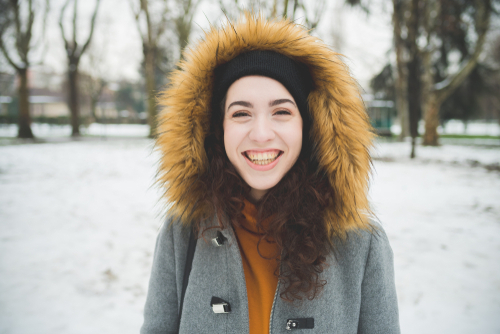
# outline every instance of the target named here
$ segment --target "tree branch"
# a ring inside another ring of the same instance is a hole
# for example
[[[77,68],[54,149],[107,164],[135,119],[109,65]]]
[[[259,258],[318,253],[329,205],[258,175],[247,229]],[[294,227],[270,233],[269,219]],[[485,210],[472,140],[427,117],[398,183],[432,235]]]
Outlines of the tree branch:
[[[457,88],[476,66],[486,40],[486,36],[490,23],[490,16],[492,9],[491,4],[491,0],[478,0],[478,5],[476,22],[476,29],[478,32],[478,38],[473,53],[467,60],[463,61],[459,69],[455,74],[440,82],[434,85],[434,92],[436,95],[438,101],[443,101]]]
[[[284,0],[284,6],[283,13],[282,17],[285,18],[287,18],[288,5],[289,1],[290,0]]]
[[[133,14],[136,21],[137,27],[142,40],[145,41],[145,37],[143,33],[142,29],[140,25],[140,15],[142,10],[140,5],[138,11],[135,11],[134,8],[133,4],[133,0],[128,0],[129,4]]]
[[[168,7],[169,6],[165,5],[161,16],[161,20],[159,24],[158,23],[158,28],[154,36],[151,36],[152,39],[151,44],[156,45],[158,44],[159,39],[161,36],[165,31],[167,27],[167,19]],[[146,15],[147,15],[148,25],[148,29],[152,29],[149,24],[151,24],[149,14],[149,9]]]
[[[16,0],[11,0],[11,6],[12,6],[14,10],[14,14],[16,31],[16,48],[19,54],[21,53],[23,42],[23,37],[21,25],[20,20],[20,5],[18,1]]]
[[[89,36],[82,49],[80,53],[80,55],[84,53],[91,41],[94,31],[95,26],[95,22],[98,10],[100,4],[100,0],[97,0],[95,9],[92,17],[91,24],[91,30]]]
[[[34,18],[33,4],[33,0],[29,0],[28,8],[29,10],[28,22],[26,27],[26,31],[22,34],[24,38],[23,41],[22,50],[22,54],[20,51],[20,56],[22,60],[26,65],[24,66],[28,67],[29,66],[28,55],[30,49],[30,45],[32,34],[32,29]]]
[[[152,32],[152,28],[151,21],[150,17],[148,4],[148,0],[141,0],[141,3],[142,11],[144,11],[146,17],[147,31],[147,46],[150,47],[153,41]]]
[[[66,39],[64,27],[63,23],[63,19],[64,13],[71,0],[67,0],[63,6],[61,10],[59,20],[59,24],[62,36],[64,42],[67,55],[69,55],[69,44],[67,39]]]
[[[3,39],[0,39],[0,49],[1,49],[3,54],[9,63],[16,71],[20,71],[22,68],[16,64],[15,63],[12,59],[8,54],[3,43]]]
[[[72,38],[72,54],[73,56],[76,52],[77,48],[77,38],[76,34],[77,28],[76,29],[77,21],[77,14],[78,0],[74,0],[74,4],[73,19],[72,23],[73,27]]]
[[[48,45],[44,44],[46,33],[47,19],[48,13],[50,9],[50,0],[45,0],[44,13],[43,11],[42,22],[42,32],[38,37],[36,41],[32,43],[32,48],[37,48],[39,45],[43,44],[42,57],[41,55],[42,62],[47,50],[47,46]]]

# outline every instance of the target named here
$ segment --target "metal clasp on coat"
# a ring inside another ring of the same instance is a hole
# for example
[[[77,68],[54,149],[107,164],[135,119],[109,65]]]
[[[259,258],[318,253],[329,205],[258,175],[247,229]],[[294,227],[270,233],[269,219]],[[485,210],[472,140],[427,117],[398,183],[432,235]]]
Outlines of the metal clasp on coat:
[[[290,330],[295,329],[298,327],[298,322],[295,320],[289,319],[288,321],[287,319],[286,330]]]
[[[211,239],[212,244],[217,247],[222,246],[227,239],[226,239],[220,231],[219,232],[218,230],[217,235],[215,238]]]
[[[229,313],[231,312],[231,308],[229,303],[226,301],[218,297],[212,297],[211,302],[212,309],[214,313],[219,313],[217,314],[224,313]]]
[[[216,313],[230,313],[230,307],[228,303],[223,303],[219,304],[216,304],[212,305],[213,312]]]
[[[287,330],[300,329],[313,329],[314,327],[314,318],[297,318],[295,319],[288,319],[286,325],[285,329]]]

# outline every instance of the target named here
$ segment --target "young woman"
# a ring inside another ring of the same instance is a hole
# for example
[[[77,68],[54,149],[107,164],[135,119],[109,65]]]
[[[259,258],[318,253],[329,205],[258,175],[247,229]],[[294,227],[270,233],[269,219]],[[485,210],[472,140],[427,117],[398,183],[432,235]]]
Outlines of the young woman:
[[[158,237],[141,333],[286,333],[291,330],[307,333],[399,333],[398,312],[394,281],[392,251],[382,227],[369,219],[370,211],[367,196],[370,162],[371,130],[357,86],[339,56],[301,27],[285,20],[270,22],[247,14],[241,21],[207,33],[197,47],[186,52],[185,59],[171,76],[169,87],[160,98],[163,109],[159,119],[157,146],[161,153],[159,182],[165,186],[165,197],[169,204],[169,217]],[[197,240],[192,261],[186,262],[191,229]],[[185,266],[192,267],[185,285]]]

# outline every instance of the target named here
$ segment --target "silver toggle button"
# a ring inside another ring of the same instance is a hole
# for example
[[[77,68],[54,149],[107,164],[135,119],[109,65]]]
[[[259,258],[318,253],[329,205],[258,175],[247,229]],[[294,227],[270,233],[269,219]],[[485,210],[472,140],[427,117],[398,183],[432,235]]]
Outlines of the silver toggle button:
[[[212,244],[217,247],[222,246],[226,240],[226,239],[220,231],[219,232],[218,230],[217,235],[215,238],[211,239]]]
[[[214,313],[219,314],[226,313],[230,313],[231,309],[230,304],[226,301],[218,297],[212,297],[211,302],[210,304]]]

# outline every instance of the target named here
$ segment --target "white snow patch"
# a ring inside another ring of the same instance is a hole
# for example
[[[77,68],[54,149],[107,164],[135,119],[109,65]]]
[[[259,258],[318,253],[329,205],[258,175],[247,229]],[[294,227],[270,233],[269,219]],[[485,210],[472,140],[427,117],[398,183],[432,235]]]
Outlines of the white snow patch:
[[[435,147],[429,146],[423,146],[417,145],[415,150],[416,152],[416,158],[413,160],[419,163],[426,163],[430,162],[439,163],[447,163],[464,165],[468,165],[478,163],[485,165],[500,163],[500,147],[461,146],[457,145],[444,145]],[[373,158],[387,160],[396,160],[400,162],[410,162],[411,144],[407,142],[395,142],[393,143],[377,143],[374,147],[371,153]]]
[[[88,126],[81,126],[80,131],[82,135],[110,137],[147,137],[149,134],[149,126],[141,124],[107,124],[93,123]],[[53,125],[42,123],[33,123],[31,127],[35,137],[42,138],[65,137],[69,137],[71,134],[71,125]],[[16,124],[4,124],[0,126],[0,137],[16,137],[18,132],[18,128]]]
[[[445,122],[444,126],[438,126],[437,130],[439,134],[445,134],[452,135],[450,134],[463,135],[479,135],[496,136],[500,136],[500,125],[497,120],[487,121],[476,120],[470,121],[465,125],[463,121],[453,119]],[[399,135],[401,132],[401,127],[399,123],[396,123],[391,126],[391,132],[396,135]],[[421,135],[425,132],[425,123],[422,119],[419,123],[418,130]]]
[[[390,161],[374,161],[375,171],[370,192],[371,202],[378,217],[387,231],[395,256],[395,268],[402,334],[424,333],[428,334],[451,333],[457,334],[484,333],[492,334],[500,332],[500,258],[500,172],[488,172],[482,167],[472,168],[460,163],[454,164],[440,163],[440,161],[464,161],[474,159],[484,163],[500,163],[500,149],[494,149],[448,146],[436,148],[418,147],[417,152],[421,157],[413,161],[405,157],[409,150],[408,143],[405,150],[398,144],[379,144],[379,158],[391,157]]]
[[[155,158],[151,153],[152,142],[144,139],[129,141],[74,142],[59,144],[44,144],[5,146],[0,147],[0,292],[0,333],[138,333],[150,269],[155,237],[161,220],[155,217],[158,194],[150,187],[153,181]]]

